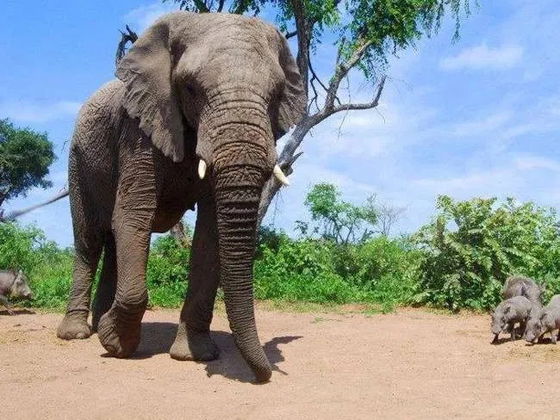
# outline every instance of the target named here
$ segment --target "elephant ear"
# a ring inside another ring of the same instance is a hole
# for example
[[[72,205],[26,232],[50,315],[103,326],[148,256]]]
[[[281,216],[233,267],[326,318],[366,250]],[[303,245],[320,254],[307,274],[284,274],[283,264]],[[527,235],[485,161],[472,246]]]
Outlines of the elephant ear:
[[[285,75],[285,82],[283,90],[281,93],[275,130],[275,136],[277,139],[282,136],[301,120],[307,111],[307,98],[300,73],[296,63],[291,53],[286,39],[282,34],[278,33],[281,40],[281,44],[279,54],[279,63]]]
[[[139,126],[144,133],[151,138],[154,145],[175,162],[183,161],[184,153],[183,121],[178,98],[172,86],[172,59],[170,45],[170,30],[169,19],[162,18],[144,32],[120,62],[115,75],[125,83],[126,89],[124,100],[124,106],[130,117],[139,119]]]

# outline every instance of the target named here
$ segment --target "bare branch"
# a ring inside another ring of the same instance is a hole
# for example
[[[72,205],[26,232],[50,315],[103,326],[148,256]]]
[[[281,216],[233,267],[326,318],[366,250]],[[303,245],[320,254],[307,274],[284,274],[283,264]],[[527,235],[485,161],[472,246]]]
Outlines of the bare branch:
[[[330,82],[324,109],[328,112],[329,110],[333,108],[339,86],[341,81],[348,73],[359,61],[367,51],[372,44],[372,41],[364,41],[352,54],[347,61],[338,63],[333,77]]]
[[[313,104],[315,103],[317,110],[319,110],[318,101],[318,94],[314,83],[315,75],[313,75],[310,81],[310,85],[313,91],[313,97],[310,98],[309,101],[307,108],[308,112],[308,114],[311,109]]]
[[[306,96],[308,93],[309,83],[309,53],[312,28],[314,23],[309,20],[305,13],[304,0],[290,0],[292,6],[297,34],[298,48],[298,52],[296,60],[300,74],[302,78],[302,84],[305,90]]]
[[[121,39],[118,45],[116,53],[115,61],[115,65],[118,65],[119,61],[123,58],[126,53],[126,47],[129,42],[132,44],[138,39],[138,35],[133,31],[132,31],[128,25],[126,25],[125,30],[127,32],[119,31],[121,34]]]
[[[342,104],[338,106],[334,107],[329,115],[338,112],[342,111],[355,110],[362,110],[374,108],[378,105],[386,80],[386,76],[383,76],[380,81],[378,85],[377,91],[374,98],[371,102],[365,103],[356,103],[358,104],[352,103]]]
[[[285,38],[288,39],[293,37],[297,35],[297,31],[291,31],[293,32],[288,32],[284,34]]]
[[[12,221],[21,216],[25,214],[34,210],[50,204],[56,201],[65,197],[69,195],[68,189],[64,188],[61,192],[54,196],[50,199],[42,203],[19,210],[13,211],[3,217],[3,213],[0,213],[0,222]]]
[[[317,75],[313,68],[311,61],[310,59],[309,62],[309,68],[314,78],[315,79],[316,79],[322,88],[326,91],[328,91],[328,89],[325,85],[320,79]]]

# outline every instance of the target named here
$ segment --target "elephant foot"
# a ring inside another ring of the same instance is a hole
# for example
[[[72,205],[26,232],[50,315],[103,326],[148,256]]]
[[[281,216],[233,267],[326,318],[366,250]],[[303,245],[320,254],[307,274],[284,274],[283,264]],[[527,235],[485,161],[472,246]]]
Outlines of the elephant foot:
[[[57,331],[57,337],[65,340],[80,339],[85,339],[91,336],[92,330],[90,326],[87,322],[88,312],[86,311],[78,311],[74,312],[68,312],[59,325]]]
[[[111,356],[119,358],[126,358],[132,355],[139,345],[141,334],[141,322],[145,309],[138,312],[129,313],[121,308],[114,306],[101,317],[98,324],[98,336],[102,345]]]
[[[100,321],[102,316],[110,310],[113,300],[100,303],[101,302],[94,302],[94,305],[92,309],[92,332],[98,332],[99,326]]]
[[[218,348],[210,336],[209,331],[203,332],[199,332],[187,331],[184,323],[183,322],[179,325],[176,338],[170,350],[170,355],[172,359],[183,361],[187,360],[202,361],[211,361],[217,359],[219,356],[219,350]]]

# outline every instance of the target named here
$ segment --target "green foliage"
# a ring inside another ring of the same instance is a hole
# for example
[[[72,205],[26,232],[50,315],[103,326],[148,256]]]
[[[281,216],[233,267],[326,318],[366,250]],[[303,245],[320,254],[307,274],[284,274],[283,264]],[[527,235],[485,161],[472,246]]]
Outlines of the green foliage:
[[[255,263],[255,296],[260,299],[286,299],[292,301],[303,300],[322,303],[329,302],[341,303],[349,301],[353,291],[335,271],[333,261],[333,245],[328,242],[318,242],[314,240],[293,241],[283,234],[276,250],[261,246],[259,251],[262,256]]]
[[[456,25],[455,38],[459,36],[459,31],[463,10],[467,16],[469,12],[469,0],[368,0],[345,0],[344,5],[349,19],[342,24],[340,42],[347,42],[342,51],[348,57],[357,49],[366,43],[371,43],[371,47],[361,59],[359,65],[367,77],[371,79],[375,74],[375,69],[378,65],[386,62],[388,54],[395,54],[400,51],[414,46],[416,41],[425,36],[429,37],[438,30],[446,11],[450,12],[455,20]]]
[[[306,198],[305,203],[311,214],[312,220],[319,223],[312,233],[319,234],[323,239],[332,240],[338,244],[345,245],[349,243],[363,242],[372,236],[378,219],[378,212],[374,205],[375,197],[371,195],[363,205],[356,205],[341,200],[341,194],[333,184],[321,183],[312,187]],[[308,223],[298,221],[298,228],[303,235],[310,233]]]
[[[416,41],[425,36],[429,37],[438,30],[446,12],[452,16],[456,26],[455,37],[458,37],[462,17],[469,14],[472,0],[292,0],[229,0],[225,1],[211,0],[172,0],[182,9],[195,12],[204,12],[227,11],[231,13],[257,15],[267,6],[272,10],[282,31],[286,33],[293,31],[296,27],[296,17],[307,22],[304,26],[310,28],[310,33],[304,36],[309,37],[311,48],[321,43],[327,29],[335,33],[344,56],[350,57],[355,50],[367,44],[371,46],[359,61],[358,65],[369,80],[375,76],[375,68],[386,62],[387,56],[414,46]]]
[[[416,297],[417,301],[455,309],[465,307],[478,309],[493,307],[499,300],[499,291],[505,279],[511,274],[522,274],[544,280],[556,277],[560,274],[558,256],[560,245],[556,215],[553,211],[537,207],[532,203],[517,205],[512,198],[501,204],[495,199],[475,199],[458,203],[447,196],[440,196],[437,203],[439,213],[430,224],[422,228],[415,236],[415,241],[424,253],[421,271],[420,292]]]
[[[4,200],[13,198],[21,194],[25,194],[32,187],[37,187],[47,188],[51,186],[51,182],[45,179],[49,172],[48,168],[53,162],[55,158],[52,144],[45,133],[41,134],[28,129],[15,128],[8,120],[0,120],[0,206]]]
[[[189,261],[190,249],[182,247],[172,236],[162,236],[155,240],[152,245],[147,267],[147,282],[150,300],[151,305],[163,307],[176,307],[183,303],[187,286],[187,278],[189,267]]]
[[[70,287],[72,260],[73,256],[71,250],[60,250],[53,241],[47,241],[42,231],[35,227],[22,228],[15,223],[0,223],[0,269],[22,269],[26,274],[30,282],[30,286],[36,295],[32,305],[61,309],[65,305]]]
[[[527,275],[546,285],[545,300],[560,292],[560,238],[558,218],[555,212],[529,203],[517,204],[512,198],[500,203],[495,199],[474,199],[467,201],[456,201],[443,195],[437,202],[438,212],[432,221],[410,237],[391,238],[384,235],[373,236],[361,241],[339,243],[325,235],[314,237],[307,235],[295,239],[280,231],[264,226],[259,232],[254,271],[255,296],[259,299],[288,302],[381,304],[383,310],[390,310],[396,305],[421,304],[452,309],[469,308],[478,310],[492,307],[498,303],[503,282],[511,274]],[[34,227],[23,228],[14,223],[0,224],[0,268],[24,269],[30,279],[36,298],[30,305],[59,309],[64,308],[70,290],[73,250],[62,250],[46,239],[41,231]],[[153,242],[147,268],[147,281],[151,306],[177,307],[182,304],[187,286],[190,249],[182,246],[169,235],[160,237]],[[340,221],[340,215],[331,211],[340,201],[340,196],[334,188],[323,185],[316,192],[310,210]]]
[[[378,302],[391,306],[409,301],[414,293],[415,276],[419,261],[417,252],[408,250],[407,240],[394,240],[384,237],[373,238],[361,244],[341,246],[332,241],[308,238],[297,240],[290,239],[287,235],[281,234],[276,237],[274,247],[268,247],[269,242],[260,244],[258,252],[259,257],[255,262],[255,294],[258,299],[268,299],[325,303]]]

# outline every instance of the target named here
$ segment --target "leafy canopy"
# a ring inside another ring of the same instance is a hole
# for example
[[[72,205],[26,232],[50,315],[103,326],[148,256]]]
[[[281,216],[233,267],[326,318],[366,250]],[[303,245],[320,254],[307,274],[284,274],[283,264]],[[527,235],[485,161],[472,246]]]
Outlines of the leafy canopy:
[[[45,133],[38,133],[29,129],[23,129],[17,128],[7,120],[0,120],[0,205],[4,201],[15,197],[21,194],[25,195],[28,190],[33,187],[49,188],[52,183],[44,178],[49,174],[49,167],[53,162],[55,158],[52,144]]]
[[[312,48],[323,41],[326,31],[331,31],[336,37],[340,55],[347,59],[358,49],[365,47],[365,51],[356,64],[363,70],[368,78],[373,77],[376,66],[386,63],[387,56],[413,46],[423,36],[430,36],[439,29],[446,12],[450,13],[456,25],[455,37],[458,37],[462,18],[470,13],[471,0],[163,0],[178,3],[181,9],[196,12],[206,12],[227,11],[231,13],[257,15],[261,14],[265,8],[270,9],[282,31],[289,36],[296,35],[303,41],[299,48]]]
[[[340,191],[333,184],[321,183],[312,187],[307,195],[305,203],[311,214],[312,220],[320,224],[314,228],[313,233],[319,234],[322,238],[334,241],[339,244],[345,244],[357,242],[363,242],[372,236],[376,231],[376,224],[378,220],[378,213],[375,203],[375,196],[370,196],[363,205],[356,205],[342,200]],[[298,228],[302,234],[307,235],[310,226],[304,222],[298,221]]]

